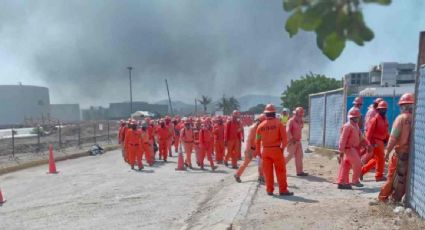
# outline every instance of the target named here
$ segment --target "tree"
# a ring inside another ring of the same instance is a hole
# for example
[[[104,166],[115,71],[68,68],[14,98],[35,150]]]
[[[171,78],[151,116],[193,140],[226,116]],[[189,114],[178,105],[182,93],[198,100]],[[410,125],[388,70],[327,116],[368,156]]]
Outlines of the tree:
[[[198,102],[203,106],[205,114],[207,111],[207,106],[211,103],[212,99],[210,97],[202,95],[202,99],[199,100],[198,98]]]
[[[263,113],[264,109],[266,105],[262,104],[257,104],[257,105],[252,107],[248,109],[248,112],[254,114],[259,114]]]
[[[294,109],[299,106],[301,106],[304,108],[308,108],[309,102],[309,94],[311,94],[337,89],[342,87],[342,82],[338,80],[321,75],[317,74],[309,73],[302,77],[298,80],[291,80],[290,84],[287,88],[282,94],[281,99],[283,103],[281,104],[285,107],[289,107],[290,109]]]
[[[224,115],[229,115],[231,114],[233,110],[239,109],[240,106],[238,100],[232,96],[233,97],[227,98],[224,94],[217,104],[218,109],[222,110]]]
[[[316,34],[316,40],[318,48],[331,60],[338,58],[344,49],[347,40],[352,41],[358,45],[363,46],[364,42],[371,41],[374,37],[373,31],[365,24],[362,11],[362,6],[368,3],[374,3],[382,5],[387,5],[391,4],[391,0],[303,0],[283,0],[283,7],[285,11],[291,13],[286,22],[285,28],[291,37],[298,33],[299,28],[305,31],[314,31]]]

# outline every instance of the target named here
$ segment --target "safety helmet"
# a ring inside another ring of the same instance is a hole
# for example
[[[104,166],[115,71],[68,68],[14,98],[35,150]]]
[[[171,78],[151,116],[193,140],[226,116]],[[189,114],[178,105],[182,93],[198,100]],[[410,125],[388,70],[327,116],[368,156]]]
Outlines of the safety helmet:
[[[159,124],[165,124],[165,121],[162,119],[160,119],[159,122]]]
[[[232,113],[232,116],[240,116],[240,112],[238,110],[234,110]]]
[[[264,113],[275,113],[276,111],[276,109],[274,105],[272,104],[267,104],[265,107]]]
[[[374,101],[374,103],[378,104],[385,99],[381,98],[376,98]]]
[[[169,116],[165,116],[165,121],[171,121],[171,117]]]
[[[297,107],[295,111],[297,111],[295,112],[301,116],[305,115],[304,114],[304,110],[303,107]]]
[[[361,97],[356,97],[353,102],[353,105],[362,105],[363,103],[363,98]]]
[[[415,103],[414,94],[410,93],[407,93],[403,94],[400,98],[398,103],[399,105],[408,104],[413,104]]]
[[[388,105],[386,101],[382,101],[380,102],[379,103],[377,109],[387,109],[388,107]]]
[[[288,108],[283,108],[282,110],[282,114],[284,112],[289,113],[290,112]]]
[[[353,107],[349,110],[348,115],[348,116],[351,120],[351,118],[360,117],[361,117],[361,113],[359,109],[355,107]]]

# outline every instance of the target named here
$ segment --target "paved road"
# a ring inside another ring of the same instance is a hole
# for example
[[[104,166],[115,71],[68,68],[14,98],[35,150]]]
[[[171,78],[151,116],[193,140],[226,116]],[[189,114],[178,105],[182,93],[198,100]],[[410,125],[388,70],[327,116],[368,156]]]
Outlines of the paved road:
[[[240,208],[240,204],[246,199],[249,188],[255,184],[255,167],[248,169],[247,176],[251,171],[253,180],[243,184],[236,184],[233,180],[233,170],[220,166],[216,172],[196,170],[175,172],[177,157],[171,158],[168,164],[160,163],[153,167],[146,167],[143,172],[132,171],[122,160],[120,149],[100,156],[80,158],[57,163],[57,167],[60,173],[56,175],[46,174],[47,165],[28,169],[0,176],[0,186],[8,200],[6,204],[0,207],[0,229],[132,229],[136,228],[151,229],[166,229],[197,228],[217,226],[231,222]]]

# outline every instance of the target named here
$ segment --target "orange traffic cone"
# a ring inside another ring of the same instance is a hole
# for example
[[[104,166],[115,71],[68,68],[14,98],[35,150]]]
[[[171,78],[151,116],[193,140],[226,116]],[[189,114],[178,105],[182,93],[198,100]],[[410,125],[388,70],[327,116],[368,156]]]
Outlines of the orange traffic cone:
[[[183,152],[181,146],[180,147],[178,155],[178,165],[176,169],[174,170],[186,170],[185,165],[184,167]]]
[[[1,189],[0,190],[0,206],[7,201],[6,200],[5,198],[4,200]]]
[[[56,169],[55,161],[53,152],[53,148],[52,145],[49,145],[49,171],[48,173],[52,174],[56,174],[59,172]]]

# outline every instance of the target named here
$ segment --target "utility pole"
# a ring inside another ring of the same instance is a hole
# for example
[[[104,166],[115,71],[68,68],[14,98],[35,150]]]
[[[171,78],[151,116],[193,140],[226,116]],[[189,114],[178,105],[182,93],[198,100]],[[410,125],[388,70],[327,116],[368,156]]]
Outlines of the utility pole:
[[[132,81],[131,72],[133,68],[134,67],[129,66],[129,67],[126,68],[129,70],[129,79],[130,95],[130,117],[133,112],[133,106],[132,91]]]
[[[174,115],[172,106],[171,101],[169,90],[167,79],[165,79],[166,87],[168,96],[169,102],[170,111],[172,116]]]
[[[195,97],[195,116],[197,116],[197,100]]]

